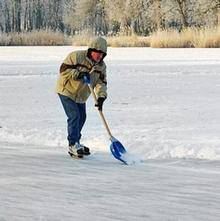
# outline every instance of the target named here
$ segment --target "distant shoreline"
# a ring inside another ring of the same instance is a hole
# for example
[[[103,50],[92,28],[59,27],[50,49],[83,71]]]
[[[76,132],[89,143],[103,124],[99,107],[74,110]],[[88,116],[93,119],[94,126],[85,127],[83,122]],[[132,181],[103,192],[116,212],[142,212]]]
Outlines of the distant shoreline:
[[[166,30],[158,31],[154,33],[147,37],[134,35],[126,36],[121,35],[115,36],[111,36],[105,37],[107,40],[109,46],[114,47],[140,47],[163,48],[220,48],[220,29],[201,29],[189,28],[179,32],[172,30]],[[89,35],[76,35],[72,37],[59,32],[55,32],[49,31],[41,30],[37,31],[22,33],[0,33],[0,46],[72,46],[87,46],[93,37]]]

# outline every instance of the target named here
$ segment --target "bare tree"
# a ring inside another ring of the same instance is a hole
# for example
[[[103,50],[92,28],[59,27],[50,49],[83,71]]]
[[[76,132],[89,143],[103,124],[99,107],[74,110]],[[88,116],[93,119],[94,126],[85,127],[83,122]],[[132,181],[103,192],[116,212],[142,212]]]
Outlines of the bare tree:
[[[94,34],[98,35],[115,34],[119,33],[128,34],[136,33],[134,34],[146,35],[153,31],[168,28],[175,28],[180,29],[180,27],[186,28],[191,26],[200,27],[215,26],[220,25],[220,0],[113,0],[26,0],[0,0],[0,32],[17,32],[48,29],[65,32],[69,34],[75,34],[84,30],[89,30]]]

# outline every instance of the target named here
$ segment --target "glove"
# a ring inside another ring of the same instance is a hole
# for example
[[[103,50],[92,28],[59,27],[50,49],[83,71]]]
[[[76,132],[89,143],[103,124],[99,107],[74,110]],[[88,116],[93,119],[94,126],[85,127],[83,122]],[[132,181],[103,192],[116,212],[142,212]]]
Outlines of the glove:
[[[90,80],[90,74],[87,72],[80,72],[77,78],[77,79],[82,80],[84,81],[84,77],[86,77],[89,82]]]
[[[100,97],[97,99],[97,103],[94,105],[99,108],[97,109],[100,111],[102,111],[103,104],[106,98],[102,97]]]

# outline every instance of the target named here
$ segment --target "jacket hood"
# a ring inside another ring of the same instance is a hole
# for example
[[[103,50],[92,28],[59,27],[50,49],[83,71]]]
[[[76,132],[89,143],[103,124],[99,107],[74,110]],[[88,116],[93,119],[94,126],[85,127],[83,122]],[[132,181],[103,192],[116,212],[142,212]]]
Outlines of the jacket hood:
[[[106,54],[107,54],[107,43],[105,39],[101,37],[98,37],[94,39],[89,46],[90,51],[92,49],[98,50],[96,51],[101,51]]]

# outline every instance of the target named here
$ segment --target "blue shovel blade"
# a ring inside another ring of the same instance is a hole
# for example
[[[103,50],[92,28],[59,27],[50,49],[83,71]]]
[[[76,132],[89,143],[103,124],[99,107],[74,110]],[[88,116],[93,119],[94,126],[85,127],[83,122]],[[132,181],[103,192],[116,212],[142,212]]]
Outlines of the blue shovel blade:
[[[126,149],[124,147],[119,141],[114,138],[110,140],[113,142],[111,143],[110,148],[112,155],[117,159],[121,161],[126,164],[128,163],[124,160],[126,159],[123,159],[123,155],[126,153]]]

